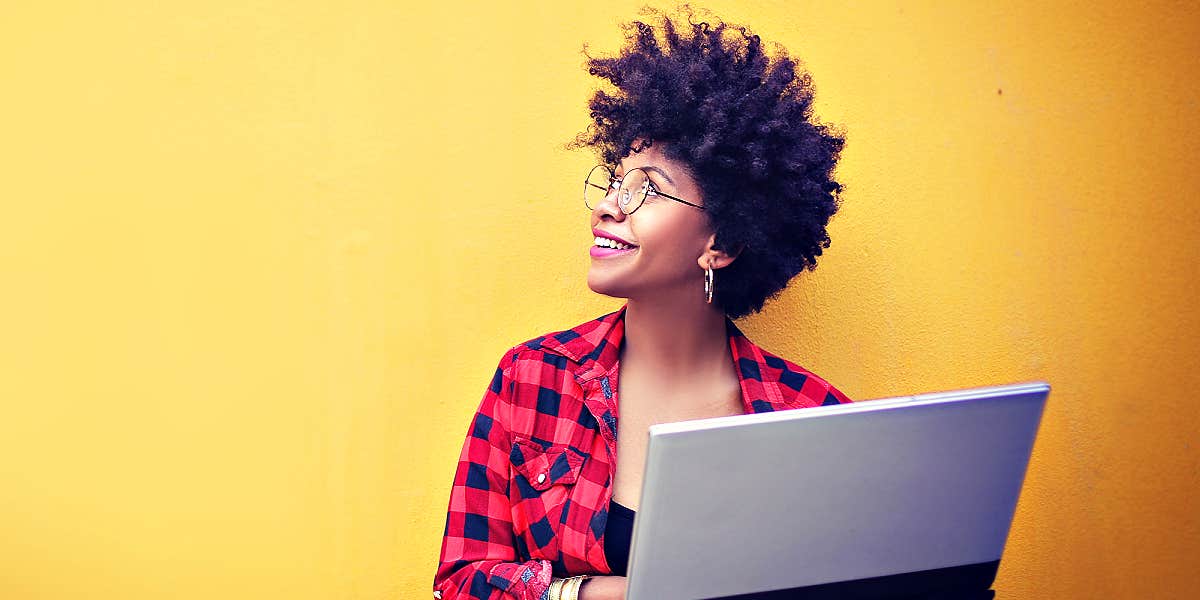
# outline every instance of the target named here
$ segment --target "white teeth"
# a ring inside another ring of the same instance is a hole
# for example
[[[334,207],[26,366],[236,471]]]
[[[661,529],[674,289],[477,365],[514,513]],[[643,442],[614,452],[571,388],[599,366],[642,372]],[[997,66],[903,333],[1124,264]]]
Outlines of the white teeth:
[[[596,236],[594,240],[594,245],[604,247],[619,249],[628,249],[634,247],[629,245],[621,243],[611,239],[598,236]]]

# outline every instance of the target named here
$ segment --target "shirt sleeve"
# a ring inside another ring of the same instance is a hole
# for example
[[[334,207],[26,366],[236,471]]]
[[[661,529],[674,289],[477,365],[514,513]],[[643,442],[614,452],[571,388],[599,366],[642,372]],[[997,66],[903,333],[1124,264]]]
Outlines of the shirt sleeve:
[[[502,359],[471,423],[460,456],[451,492],[439,562],[434,581],[434,597],[443,600],[540,600],[548,590],[552,574],[550,562],[546,560],[518,561],[509,500],[511,438],[508,428],[513,382],[513,367],[518,348],[508,351]]]

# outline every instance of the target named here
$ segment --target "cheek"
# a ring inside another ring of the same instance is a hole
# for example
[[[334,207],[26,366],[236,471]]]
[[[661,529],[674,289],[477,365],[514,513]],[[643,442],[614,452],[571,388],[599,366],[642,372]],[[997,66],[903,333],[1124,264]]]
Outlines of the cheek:
[[[688,215],[668,215],[675,218],[665,218],[661,217],[631,224],[631,228],[645,251],[649,260],[670,262],[693,262],[703,251],[710,233],[705,222]]]

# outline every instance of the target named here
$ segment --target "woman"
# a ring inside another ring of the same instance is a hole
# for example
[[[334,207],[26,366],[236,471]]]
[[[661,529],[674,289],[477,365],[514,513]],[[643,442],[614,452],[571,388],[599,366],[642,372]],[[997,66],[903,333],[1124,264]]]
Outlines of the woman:
[[[758,37],[741,26],[674,21],[662,15],[660,30],[636,20],[618,57],[588,59],[590,72],[616,85],[616,93],[597,92],[589,104],[594,123],[572,146],[594,148],[605,163],[588,173],[584,191],[594,237],[587,285],[597,293],[628,299],[622,309],[578,326],[517,345],[504,354],[468,432],[453,485],[434,594],[438,598],[550,600],[623,598],[632,520],[638,506],[649,424],[849,402],[841,392],[810,372],[754,345],[729,320],[756,312],[800,271],[812,268],[829,241],[825,226],[837,209],[838,184],[831,176],[844,140],[811,119],[811,81],[781,50],[769,59]]]

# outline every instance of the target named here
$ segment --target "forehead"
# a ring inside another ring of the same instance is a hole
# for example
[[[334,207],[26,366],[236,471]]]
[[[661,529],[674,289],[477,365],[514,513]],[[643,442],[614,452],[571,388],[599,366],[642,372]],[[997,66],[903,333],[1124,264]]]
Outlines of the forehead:
[[[647,164],[652,164],[667,159],[659,145],[654,145],[643,149],[639,152],[634,152],[632,147],[620,161],[621,165],[626,166],[630,168]]]
[[[683,175],[689,174],[689,170],[685,164],[668,158],[660,144],[656,144],[637,152],[631,151],[622,159],[617,167],[618,171],[622,171],[639,167],[652,166],[658,167],[673,177],[677,174]]]

